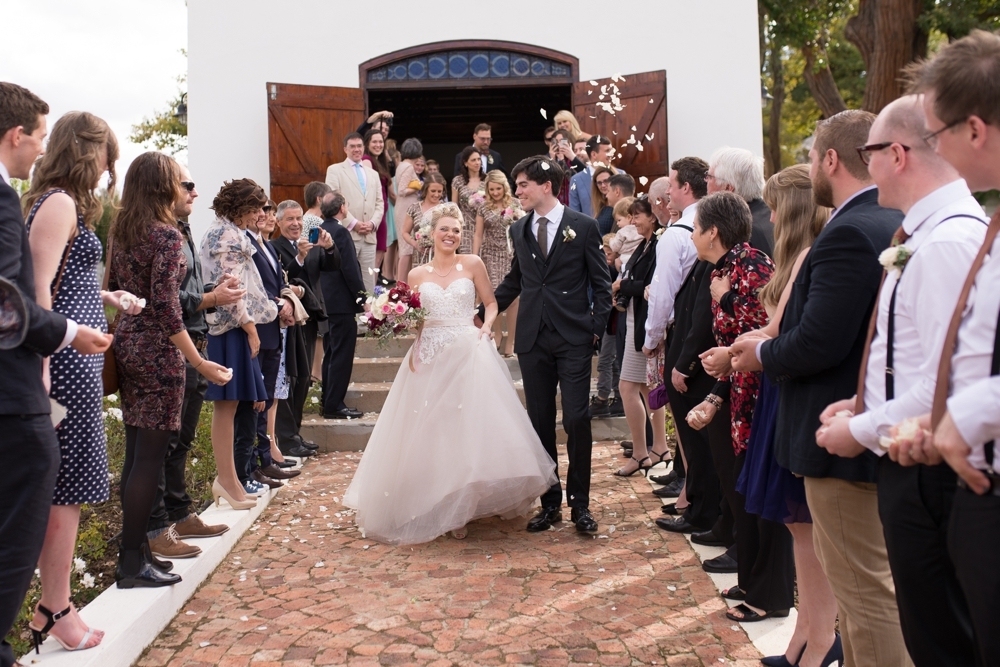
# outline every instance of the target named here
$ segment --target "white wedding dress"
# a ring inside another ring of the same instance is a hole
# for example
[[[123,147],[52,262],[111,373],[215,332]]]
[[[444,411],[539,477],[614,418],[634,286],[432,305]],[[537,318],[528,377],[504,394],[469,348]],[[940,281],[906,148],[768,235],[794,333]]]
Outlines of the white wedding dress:
[[[403,360],[356,472],[342,502],[357,511],[357,524],[366,537],[390,544],[412,544],[430,541],[475,519],[492,516],[511,518],[527,514],[541,494],[556,482],[554,463],[545,451],[517,397],[509,370],[490,339],[479,339],[479,331],[473,324],[475,289],[472,279],[458,278],[444,288],[431,282],[420,285],[421,303],[428,313],[421,335]]]

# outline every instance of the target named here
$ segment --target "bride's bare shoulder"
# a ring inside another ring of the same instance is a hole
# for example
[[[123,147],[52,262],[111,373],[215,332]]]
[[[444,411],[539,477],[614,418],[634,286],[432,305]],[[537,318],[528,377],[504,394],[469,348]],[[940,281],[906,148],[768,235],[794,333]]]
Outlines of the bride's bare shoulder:
[[[411,288],[416,288],[424,281],[424,277],[427,272],[424,265],[420,265],[410,270],[407,277],[407,282]]]

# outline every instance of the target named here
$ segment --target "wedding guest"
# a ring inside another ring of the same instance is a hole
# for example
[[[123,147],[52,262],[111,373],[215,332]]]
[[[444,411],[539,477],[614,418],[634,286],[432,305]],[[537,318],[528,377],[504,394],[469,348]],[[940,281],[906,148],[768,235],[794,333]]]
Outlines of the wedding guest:
[[[388,245],[387,232],[390,225],[394,223],[394,218],[389,215],[391,206],[395,201],[396,195],[395,191],[391,186],[391,173],[393,166],[385,149],[384,137],[379,131],[372,129],[364,134],[364,144],[365,150],[363,158],[377,173],[381,188],[382,212],[382,218],[383,224],[379,225],[376,231],[376,247],[375,268],[381,268]]]
[[[570,180],[570,188],[569,207],[573,210],[594,216],[591,200],[593,174],[598,167],[611,165],[613,151],[610,139],[600,135],[593,135],[586,143],[586,167],[578,173],[574,174]]]
[[[774,458],[774,430],[778,406],[778,388],[762,373],[761,385],[754,413],[744,466],[737,480],[737,491],[744,496],[746,511],[768,521],[785,524],[792,536],[799,610],[792,636],[783,655],[764,658],[765,665],[798,664],[814,664],[835,640],[834,629],[837,612],[837,603],[813,548],[812,524],[806,501],[803,480],[777,464]],[[808,165],[796,165],[774,175],[765,185],[763,197],[773,214],[775,226],[775,272],[760,293],[760,300],[771,317],[762,331],[767,336],[776,335],[793,282],[810,245],[823,228],[829,215],[829,209],[814,204]],[[712,349],[702,357],[704,366],[713,375],[727,374],[733,371],[726,347]],[[759,550],[752,566],[752,574],[772,570],[777,566],[787,567],[787,560]],[[722,592],[729,599],[746,599],[746,592],[737,586]],[[805,655],[808,644],[819,647]],[[763,580],[752,577],[759,585]]]
[[[632,197],[635,193],[635,182],[633,178],[626,173],[618,171],[612,175],[608,182],[608,187],[606,195],[608,205],[614,207],[617,202],[626,197]]]
[[[554,126],[547,126],[543,133],[543,140],[546,146],[546,152],[547,152],[551,144],[553,134],[556,129]]]
[[[852,460],[834,456],[815,444],[820,412],[830,403],[854,395],[870,317],[880,281],[879,253],[888,246],[903,217],[900,212],[878,206],[878,191],[855,148],[865,144],[874,116],[864,111],[848,110],[819,122],[809,158],[816,203],[837,209],[804,260],[785,309],[779,335],[768,340],[744,339],[733,344],[734,368],[743,371],[763,370],[779,386],[780,404],[775,431],[775,456],[780,465],[805,478],[806,497],[813,520],[816,552],[838,601],[844,656],[849,664],[909,665],[900,627],[898,611],[877,504],[875,483],[877,458],[870,451]],[[839,649],[839,638],[829,650],[835,655]]]
[[[482,179],[484,175],[480,170],[482,157],[475,147],[468,147],[460,153],[461,165],[451,183],[451,200],[458,205],[462,213],[464,226],[459,253],[468,254],[472,252],[472,245],[475,234],[475,222],[479,207],[484,199],[481,190],[485,187]]]
[[[432,172],[427,175],[417,201],[407,210],[402,235],[403,240],[414,248],[413,256],[415,265],[421,265],[428,262],[432,254],[432,249],[426,238],[417,239],[422,226],[429,223],[428,212],[444,201],[444,194],[447,183],[442,175]]]
[[[475,236],[473,242],[472,253],[481,256],[494,290],[511,269],[511,254],[508,243],[509,227],[518,219],[524,215],[519,202],[513,197],[506,176],[501,172],[488,172],[485,178],[486,200],[480,208],[475,221]],[[518,303],[516,298],[502,315],[494,319],[494,339],[504,357],[511,357],[513,353]],[[506,325],[507,336],[504,340],[504,321]]]
[[[598,368],[597,394],[591,398],[590,409],[592,419],[600,419],[623,416],[624,412],[619,391],[621,360],[617,355],[617,341],[616,336],[618,313],[613,312],[609,318],[609,322],[602,337],[602,341],[598,359]],[[605,253],[610,278],[613,282],[618,279],[619,273],[615,262],[617,255],[611,247],[614,234],[606,234],[602,240],[602,248]]]
[[[16,293],[23,305],[18,328],[6,332],[4,349],[0,351],[0,424],[4,437],[0,439],[0,452],[5,460],[6,487],[0,501],[0,567],[0,657],[0,667],[16,665],[13,647],[5,640],[19,614],[34,573],[46,535],[59,465],[59,444],[50,416],[51,406],[42,374],[42,359],[71,345],[83,355],[103,354],[113,341],[111,336],[42,307],[35,302],[34,272],[30,247],[17,191],[10,184],[10,178],[27,179],[36,160],[43,152],[47,129],[48,104],[28,90],[13,83],[0,82],[0,275],[7,283],[12,299]],[[71,604],[54,613],[70,623],[82,624]],[[41,632],[51,631],[57,619],[50,619]],[[10,347],[10,339],[22,338],[20,344]]]
[[[416,164],[422,156],[423,146],[417,138],[409,138],[403,142],[401,149],[402,160],[397,169],[395,180],[396,197],[394,222],[398,239],[398,262],[396,273],[398,279],[405,280],[412,266],[414,246],[405,239],[404,231],[407,214],[411,206],[416,203],[423,186],[416,172]]]
[[[602,235],[612,232],[614,227],[613,208],[608,201],[608,184],[611,178],[616,172],[611,166],[599,166],[593,169],[591,188],[591,216],[597,220],[599,229]]]
[[[553,133],[549,156],[552,160],[563,168],[566,176],[557,197],[564,205],[568,206],[570,193],[570,180],[573,175],[582,171],[586,168],[586,164],[577,157],[572,149],[573,141],[569,131],[560,129]]]
[[[301,207],[293,200],[287,200],[278,204],[277,213],[280,236],[270,242],[277,252],[283,269],[309,316],[306,322],[297,326],[302,336],[302,352],[310,369],[315,367],[317,359],[322,369],[322,348],[316,356],[316,342],[320,343],[328,328],[327,315],[320,282],[320,272],[339,269],[341,257],[328,232],[320,228],[316,245],[312,244],[303,236],[304,220]],[[309,372],[299,371],[291,379],[287,400],[279,400],[275,423],[275,432],[280,453],[298,457],[311,456],[319,448],[316,444],[304,439],[300,432],[303,413],[309,390],[315,381]],[[323,197],[332,195],[325,183],[314,182],[306,186],[307,193],[324,192],[315,199],[318,211]],[[292,343],[286,347],[286,367],[293,366],[287,359],[298,357],[296,338],[292,336]],[[272,470],[268,476],[279,479]],[[312,185],[322,186],[309,192]]]
[[[644,474],[652,465],[668,459],[669,455],[665,435],[665,407],[648,410],[650,388],[647,382],[647,360],[641,352],[644,338],[647,303],[644,297],[645,288],[650,285],[655,267],[657,238],[655,234],[658,224],[646,197],[633,199],[628,211],[633,226],[641,240],[632,254],[620,277],[612,284],[612,295],[616,300],[616,308],[622,311],[622,301],[627,300],[627,339],[621,366],[619,389],[633,444],[633,452],[628,463],[613,474],[627,478],[640,471]],[[647,418],[652,424],[653,439],[651,449],[647,450],[646,431]]]
[[[268,397],[258,356],[262,341],[257,327],[274,321],[280,311],[276,301],[268,297],[253,258],[255,250],[246,230],[256,222],[268,200],[262,189],[250,178],[225,182],[214,199],[212,208],[217,216],[201,239],[200,256],[206,281],[215,282],[227,274],[235,276],[246,292],[241,300],[231,305],[217,307],[209,321],[208,358],[232,370],[233,379],[223,387],[209,386],[205,399],[213,402],[212,443],[218,475],[211,486],[217,503],[223,498],[235,509],[251,509],[256,503],[256,494],[248,494],[243,482],[248,479],[246,471],[237,469],[234,449],[235,421],[240,401],[252,402],[254,410],[261,411]],[[244,412],[240,427],[257,431]],[[240,436],[239,447],[245,452],[247,436]],[[246,464],[245,453],[240,459]],[[245,485],[255,490],[256,485]]]
[[[413,166],[416,177],[422,183],[427,170],[428,164],[429,161],[422,155],[421,155],[413,161]]]
[[[490,125],[481,122],[475,127],[473,135],[473,146],[480,155],[480,162],[478,168],[480,177],[484,176],[489,171],[498,170],[506,174],[500,153],[490,148],[493,140]],[[468,160],[463,148],[456,156],[452,175],[456,176],[464,173],[463,168]],[[452,200],[458,203],[457,199],[453,196]],[[430,167],[430,160],[427,165]]]
[[[332,193],[333,189],[324,182],[313,181],[307,184],[304,189],[305,210],[303,216],[300,237],[308,238],[309,233],[313,228],[320,227],[322,223],[320,207],[321,201],[328,193]],[[322,359],[323,355],[322,338],[323,332],[319,330],[312,356],[311,382],[315,383],[319,382],[322,375]],[[279,438],[279,447],[283,455],[301,456],[283,448]],[[320,325],[325,327],[325,316]],[[313,318],[314,323],[320,322],[317,318]]]
[[[902,97],[884,108],[873,125],[861,154],[879,191],[879,204],[905,212],[902,226],[893,239],[908,251],[905,258],[897,255],[889,266],[879,294],[876,323],[857,397],[832,404],[822,414],[816,442],[834,455],[851,458],[869,450],[878,457],[878,502],[905,642],[915,665],[976,664],[971,618],[947,548],[948,519],[958,479],[948,465],[902,466],[890,459],[879,442],[897,422],[929,413],[947,324],[945,319],[923,317],[925,312],[946,312],[955,305],[973,261],[982,244],[988,223],[980,206],[956,171],[922,139],[926,131],[921,95]],[[932,614],[918,603],[928,594],[941,601]],[[842,410],[855,416],[837,416]]]
[[[424,159],[427,174],[432,173],[436,173],[440,174],[440,166],[437,160],[431,159]],[[419,175],[425,175],[424,173]]]
[[[325,182],[334,190],[341,193],[349,203],[349,216],[344,224],[351,233],[367,291],[372,291],[375,283],[377,228],[383,223],[384,203],[379,175],[372,167],[363,163],[365,145],[362,136],[352,132],[344,138],[344,147],[347,157],[343,162],[328,166]]]
[[[997,406],[1000,393],[1000,346],[997,342],[1000,305],[999,243],[995,240],[1000,227],[1000,214],[994,213],[983,244],[969,272],[954,311],[941,354],[931,415],[922,419],[921,427],[933,430],[933,440],[926,452],[919,442],[889,449],[901,463],[935,463],[941,456],[960,477],[949,520],[948,549],[971,614],[978,664],[1000,663],[1000,629],[992,602],[998,579],[994,568],[998,534],[997,469],[994,454],[995,440],[1000,437]],[[934,59],[914,67],[914,90],[924,93],[923,106],[926,117],[925,141],[956,169],[974,192],[1000,188],[1000,102],[995,84],[1000,68],[1000,36],[975,30],[968,36],[943,47]],[[935,317],[940,314],[921,308],[922,317]],[[975,299],[968,298],[974,288]]]
[[[217,387],[229,382],[227,367],[202,359],[184,327],[178,290],[186,269],[182,248],[184,242],[173,213],[176,202],[186,196],[180,184],[183,176],[176,162],[159,152],[146,152],[134,160],[128,170],[120,208],[110,231],[112,249],[109,261],[109,288],[127,290],[148,303],[137,316],[124,313],[116,330],[114,345],[126,438],[126,452],[121,485],[123,520],[120,556],[114,575],[119,588],[154,587],[177,584],[182,578],[159,568],[150,552],[146,531],[170,439],[180,428],[186,378],[185,359]],[[211,276],[216,283],[222,276]]]
[[[764,160],[747,150],[739,148],[724,147],[715,152],[709,162],[709,168],[705,178],[708,194],[720,191],[733,191],[747,202],[753,216],[753,227],[750,243],[751,247],[760,250],[769,256],[773,255],[774,233],[771,212],[762,198],[762,192],[765,184],[764,173]]]
[[[201,553],[200,547],[184,543],[185,539],[219,536],[229,530],[226,524],[207,525],[192,509],[193,501],[188,493],[185,476],[187,459],[195,438],[208,381],[190,363],[186,363],[184,393],[181,414],[181,429],[171,436],[147,528],[147,535],[153,555],[168,559],[194,556]],[[206,359],[208,327],[204,311],[237,302],[245,294],[234,278],[224,279],[214,286],[203,284],[201,265],[189,224],[185,221],[192,213],[194,200],[199,194],[186,166],[179,165],[183,198],[174,203],[173,214],[183,238],[182,250],[186,266],[185,273],[179,287],[179,296],[185,327],[201,358]]]
[[[87,112],[69,112],[55,123],[45,152],[34,168],[30,188],[23,200],[34,271],[35,299],[39,305],[98,330],[106,331],[105,305],[121,309],[124,291],[104,292],[99,289],[96,270],[102,256],[102,245],[93,230],[104,210],[95,192],[102,177],[107,171],[110,189],[114,189],[118,143],[107,122]],[[68,650],[91,648],[99,644],[104,632],[88,628],[74,610],[65,620],[51,616],[70,606],[70,577],[77,538],[81,504],[100,503],[109,498],[107,453],[102,410],[102,358],[67,348],[43,360],[43,379],[50,387],[49,396],[67,409],[56,431],[61,459],[44,543],[38,563],[43,592],[31,623],[39,641],[43,626]],[[142,309],[136,304],[126,308],[131,315]],[[46,620],[58,621],[52,627]]]
[[[341,260],[339,269],[320,272],[320,281],[328,319],[328,330],[324,337],[323,396],[322,401],[324,417],[330,419],[355,419],[363,416],[363,412],[347,406],[344,401],[350,381],[357,339],[357,313],[362,312],[361,300],[365,291],[360,267],[349,252],[348,237],[343,223],[350,217],[349,206],[342,193],[336,192],[324,197],[321,208],[324,218],[323,229],[329,234],[340,254]]]
[[[587,146],[588,140],[583,138],[577,138],[573,143],[573,152],[577,159],[585,165],[589,162],[589,157],[587,151]]]
[[[567,110],[560,110],[553,118],[557,130],[564,130],[571,133],[572,139],[581,138],[588,140],[592,137],[589,133],[583,132],[574,114]]]

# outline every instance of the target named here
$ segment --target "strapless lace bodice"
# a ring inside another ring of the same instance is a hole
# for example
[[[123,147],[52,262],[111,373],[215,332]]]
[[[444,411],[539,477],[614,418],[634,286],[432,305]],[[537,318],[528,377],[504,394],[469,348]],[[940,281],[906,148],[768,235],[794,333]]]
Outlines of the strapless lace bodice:
[[[459,278],[450,283],[446,288],[431,282],[422,283],[419,287],[422,307],[426,310],[426,318],[422,332],[419,350],[419,359],[421,363],[429,363],[433,357],[462,333],[474,327],[473,323],[475,300],[475,286],[470,278]]]

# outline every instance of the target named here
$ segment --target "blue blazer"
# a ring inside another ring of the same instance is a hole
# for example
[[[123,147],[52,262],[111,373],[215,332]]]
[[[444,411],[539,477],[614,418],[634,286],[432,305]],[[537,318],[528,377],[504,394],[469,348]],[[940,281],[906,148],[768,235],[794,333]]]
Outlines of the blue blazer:
[[[589,167],[571,177],[570,181],[569,202],[569,208],[588,216],[593,217],[591,193],[592,179]]]
[[[286,286],[279,257],[270,243],[264,243],[262,247],[248,230],[247,234],[256,252],[253,256],[253,260],[259,274],[268,297],[275,301],[279,300],[281,290]],[[261,349],[276,349],[281,348],[280,317],[277,317],[270,323],[256,325]],[[273,259],[274,267],[265,257],[263,252]]]

